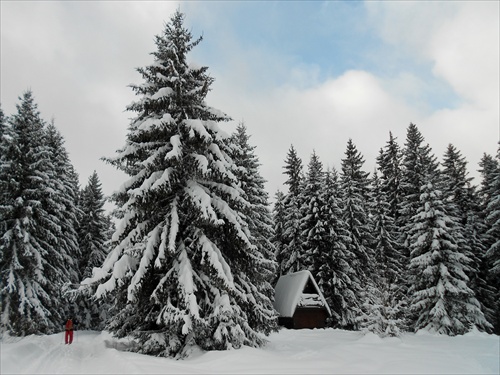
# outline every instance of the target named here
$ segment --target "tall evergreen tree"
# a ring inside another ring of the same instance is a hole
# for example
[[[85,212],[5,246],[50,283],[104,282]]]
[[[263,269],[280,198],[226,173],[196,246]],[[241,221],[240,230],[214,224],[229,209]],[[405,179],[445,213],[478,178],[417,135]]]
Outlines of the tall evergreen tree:
[[[106,200],[102,191],[102,186],[96,171],[88,178],[88,184],[80,191],[79,208],[81,212],[79,217],[80,223],[78,234],[79,244],[81,253],[78,259],[79,273],[79,280],[86,278],[91,277],[93,269],[102,265],[109,251],[110,230],[111,224],[109,216],[105,214],[104,205]],[[72,314],[79,319],[80,329],[102,330],[108,317],[109,305],[100,300],[94,300],[88,291],[79,292],[74,290],[71,285],[68,285],[68,294],[74,302],[78,306],[76,314]]]
[[[0,148],[1,146],[0,158],[4,155],[6,154],[7,141],[7,137],[9,129],[7,125],[7,119],[5,115],[4,114],[3,110],[0,105]]]
[[[492,156],[488,154],[484,154],[479,163],[481,177],[481,184],[479,188],[479,208],[478,215],[479,237],[481,245],[484,250],[484,254],[481,265],[481,274],[485,279],[489,289],[484,295],[483,301],[490,297],[493,299],[492,310],[491,312],[485,311],[494,327],[496,333],[500,332],[500,315],[499,290],[498,281],[491,271],[493,267],[493,263],[491,257],[487,256],[488,249],[492,246],[495,241],[488,232],[491,223],[487,219],[490,213],[489,208],[495,194],[495,177],[500,167],[499,162]]]
[[[278,190],[275,194],[275,202],[273,208],[273,220],[274,226],[272,242],[274,246],[275,250],[275,257],[277,264],[277,269],[275,277],[273,281],[273,286],[277,282],[282,273],[280,272],[285,268],[285,264],[286,260],[284,250],[283,252],[285,241],[284,233],[285,231],[285,218],[286,212],[284,202],[285,198],[285,194]]]
[[[302,168],[302,161],[298,155],[292,144],[285,160],[284,172],[288,177],[284,184],[289,186],[288,195],[298,197],[301,192],[302,183],[304,178]]]
[[[404,277],[403,269],[397,243],[393,236],[396,232],[394,219],[391,215],[391,204],[386,200],[388,196],[383,193],[382,184],[375,170],[372,180],[371,187],[370,213],[373,219],[375,260],[376,266],[369,284],[371,294],[365,303],[365,314],[361,320],[363,328],[383,336],[398,336],[406,329],[405,316],[406,301],[405,292],[402,281]]]
[[[302,211],[300,224],[304,240],[303,249],[303,262],[304,268],[310,270],[315,278],[321,265],[320,255],[327,252],[330,245],[329,243],[327,221],[327,213],[323,191],[325,187],[325,179],[322,164],[315,152],[312,153],[308,167],[308,171],[305,179],[304,188],[302,192]]]
[[[364,160],[363,157],[350,138],[345,153],[345,157],[342,161],[341,186],[341,190],[343,194],[344,207],[343,218],[347,225],[352,238],[352,251],[356,258],[354,263],[352,264],[360,278],[360,282],[364,282],[369,276],[373,252],[371,247],[373,246],[372,228],[370,220],[368,203],[369,191],[369,173],[363,171]]]
[[[272,239],[274,235],[273,220],[269,205],[269,196],[265,189],[265,180],[261,175],[259,170],[260,164],[259,160],[255,152],[255,146],[251,146],[249,142],[250,137],[247,133],[247,127],[241,122],[232,137],[233,149],[230,155],[237,168],[234,173],[241,186],[245,198],[248,203],[247,207],[242,207],[241,211],[245,215],[250,234],[249,238],[260,250],[264,258],[261,267],[260,272],[255,275],[254,283],[261,293],[270,298],[274,293],[272,286],[276,273],[277,265],[275,258],[275,249]]]
[[[495,193],[494,190],[496,172],[500,166],[498,162],[494,157],[490,155],[485,153],[481,159],[479,163],[479,171],[481,175],[481,184],[479,188],[479,195],[481,207],[481,211],[486,211],[488,205]]]
[[[125,146],[111,162],[131,177],[115,196],[122,218],[113,237],[114,247],[103,265],[86,284],[97,285],[96,296],[112,294],[115,300],[115,315],[107,328],[120,337],[129,334],[140,340],[139,352],[163,356],[184,356],[196,345],[206,350],[238,348],[243,345],[260,346],[265,342],[264,335],[275,329],[276,317],[270,298],[261,284],[268,261],[250,233],[248,223],[241,209],[249,205],[235,175],[236,167],[230,157],[230,143],[217,122],[229,120],[225,114],[206,105],[205,98],[214,79],[207,74],[207,68],[187,64],[187,54],[199,43],[183,25],[184,15],[178,10],[166,25],[163,33],[156,37],[157,51],[153,52],[154,63],[138,70],[144,80],[143,84],[131,86],[140,98],[129,106],[129,110],[138,113],[131,123]]]
[[[323,199],[325,206],[326,226],[327,230],[326,239],[329,247],[318,255],[319,270],[316,279],[332,312],[332,316],[327,323],[334,328],[353,329],[356,325],[356,319],[359,314],[360,306],[358,299],[360,284],[358,276],[351,265],[355,258],[351,250],[351,237],[347,225],[342,217],[343,209],[337,170],[326,171],[323,193]]]
[[[486,216],[485,220],[487,229],[485,236],[488,245],[486,255],[489,267],[489,280],[490,284],[495,291],[496,305],[494,308],[495,312],[495,317],[493,322],[496,334],[500,332],[500,301],[500,143],[499,145],[496,158],[496,167],[492,170],[490,178],[489,199],[486,208]]]
[[[402,199],[401,183],[402,173],[402,152],[396,138],[389,132],[389,140],[384,149],[381,149],[377,159],[377,166],[380,173],[380,188],[382,193],[386,196],[386,200],[389,205],[389,210],[387,214],[392,217],[395,222],[399,220],[399,209]]]
[[[73,316],[78,311],[77,307],[71,304],[71,298],[64,293],[65,289],[64,284],[75,284],[80,280],[80,276],[78,268],[78,260],[80,257],[80,251],[78,243],[77,227],[78,227],[80,214],[77,207],[78,183],[78,177],[70,160],[64,145],[64,138],[57,129],[52,121],[47,127],[45,139],[49,153],[51,167],[48,172],[49,176],[47,189],[51,192],[46,198],[46,207],[47,211],[52,217],[57,226],[55,229],[55,235],[51,242],[52,246],[65,256],[65,270],[67,273],[67,278],[60,281],[61,289],[62,293],[60,298],[64,303],[61,309],[61,313],[65,316]]]
[[[351,237],[350,248],[350,252],[355,256],[352,260],[351,265],[357,275],[357,279],[360,284],[356,289],[358,305],[361,306],[367,297],[367,288],[361,287],[370,282],[373,270],[373,249],[374,239],[372,235],[372,224],[369,213],[368,199],[369,193],[369,184],[368,173],[362,170],[364,160],[361,154],[357,149],[351,139],[349,139],[345,153],[345,157],[342,161],[341,187],[343,203],[343,212],[342,217],[346,224]]]
[[[436,189],[432,175],[428,174],[427,182],[422,185],[420,203],[422,204],[413,218],[413,225],[409,234],[409,239],[411,254],[410,272],[412,276],[412,284],[410,288],[410,308],[414,315],[414,330],[427,329],[433,332],[454,335],[466,333],[474,327],[485,329],[490,326],[480,309],[480,305],[468,285],[468,278],[466,274],[470,259],[460,251],[456,237],[459,233],[455,232],[456,224],[453,217],[447,214],[440,190]]]
[[[486,251],[484,244],[480,241],[480,233],[485,232],[482,228],[479,216],[479,199],[474,188],[471,184],[472,178],[468,176],[466,160],[454,146],[450,144],[444,154],[440,184],[443,195],[443,200],[447,208],[447,212],[456,218],[457,229],[460,233],[455,238],[459,241],[457,244],[461,252],[465,254],[470,260],[468,276],[470,280],[469,285],[474,292],[488,321],[493,322],[493,310],[495,303],[492,297],[492,290],[486,281],[487,273],[484,272]]]
[[[2,324],[3,329],[15,335],[24,335],[36,333],[51,333],[59,330],[64,309],[61,297],[61,289],[62,283],[72,278],[72,258],[65,246],[59,246],[59,238],[61,234],[61,220],[55,213],[60,203],[56,198],[60,192],[54,190],[55,185],[50,181],[56,175],[50,148],[48,145],[44,122],[41,118],[31,92],[27,91],[23,96],[17,106],[17,113],[9,118],[12,139],[9,143],[5,155],[1,160],[0,192],[1,197],[0,216],[2,232],[0,236],[0,280]]]
[[[443,197],[444,200],[451,203],[450,208],[460,223],[465,224],[470,209],[473,203],[470,200],[471,196],[469,192],[471,185],[472,178],[468,177],[467,164],[466,160],[456,148],[453,144],[449,144],[445,152],[442,164],[441,180]]]
[[[82,212],[79,229],[79,243],[81,254],[79,265],[79,273],[82,280],[92,276],[92,269],[102,265],[108,253],[107,236],[109,231],[107,218],[104,210],[105,198],[102,190],[102,186],[96,171],[88,178],[88,182],[80,194],[80,208]]]
[[[409,258],[408,250],[409,246],[407,235],[412,223],[413,217],[417,212],[420,207],[420,189],[426,181],[429,173],[437,173],[437,163],[436,158],[432,153],[432,149],[428,144],[424,144],[424,138],[415,124],[411,123],[407,129],[407,134],[405,146],[403,150],[402,170],[401,179],[401,190],[402,192],[399,211],[399,216],[395,224],[400,228],[401,234],[400,242],[406,250],[404,255]]]
[[[79,214],[77,204],[79,187],[78,184],[78,176],[71,162],[67,151],[64,145],[64,138],[52,122],[47,126],[45,139],[47,143],[52,167],[51,172],[52,175],[49,181],[49,185],[52,191],[57,193],[51,195],[52,201],[49,208],[52,215],[57,218],[59,225],[59,234],[57,237],[56,246],[68,254],[72,261],[67,265],[68,270],[70,273],[70,281],[78,281],[80,278],[77,262],[72,260],[80,258],[80,252],[78,241],[77,228],[79,224]]]
[[[11,138],[9,135],[10,131],[10,127],[7,126],[7,119],[1,107],[0,108],[0,168],[8,168],[7,167],[8,164],[4,162],[7,152],[9,143]],[[0,210],[7,202],[3,199],[7,199],[7,195],[0,192]],[[0,170],[0,178],[3,179],[7,177],[6,173],[1,169]],[[0,227],[0,233],[4,233],[7,229],[4,227]],[[2,220],[0,218],[0,222],[2,225],[7,224]]]
[[[301,228],[301,215],[302,199],[301,190],[303,183],[302,162],[292,145],[290,148],[285,161],[284,172],[289,178],[284,183],[289,186],[289,190],[284,199],[285,217],[284,234],[283,232],[284,242],[282,248],[282,253],[278,255],[278,259],[284,259],[278,271],[280,275],[307,269],[307,264],[305,264],[303,245],[304,241]]]

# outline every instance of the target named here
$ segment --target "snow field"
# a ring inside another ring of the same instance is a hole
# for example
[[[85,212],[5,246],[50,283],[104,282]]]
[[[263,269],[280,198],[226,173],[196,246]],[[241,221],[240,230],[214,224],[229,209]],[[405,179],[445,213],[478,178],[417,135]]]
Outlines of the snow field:
[[[124,351],[129,343],[125,340],[114,339],[109,333],[88,331],[76,332],[74,344],[63,345],[63,333],[46,336],[30,336],[21,339],[6,337],[1,344],[1,374],[205,374],[209,373],[228,374],[248,374],[252,373],[271,374],[314,374],[329,373],[354,374],[500,374],[500,337],[475,331],[462,336],[451,337],[420,332],[416,334],[406,334],[399,338],[380,338],[376,335],[332,329],[308,330],[284,330],[272,334],[266,347],[259,349],[245,347],[239,350],[202,352],[196,350],[190,358],[182,360],[152,357]]]

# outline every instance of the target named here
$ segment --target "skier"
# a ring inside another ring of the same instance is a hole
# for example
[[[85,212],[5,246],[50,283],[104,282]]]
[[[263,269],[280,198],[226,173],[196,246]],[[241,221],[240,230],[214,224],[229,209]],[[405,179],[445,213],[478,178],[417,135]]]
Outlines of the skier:
[[[68,320],[64,323],[65,327],[65,344],[71,344],[73,340],[73,336],[74,326],[76,326],[78,324],[76,320],[75,322],[71,316],[70,318],[66,319]]]

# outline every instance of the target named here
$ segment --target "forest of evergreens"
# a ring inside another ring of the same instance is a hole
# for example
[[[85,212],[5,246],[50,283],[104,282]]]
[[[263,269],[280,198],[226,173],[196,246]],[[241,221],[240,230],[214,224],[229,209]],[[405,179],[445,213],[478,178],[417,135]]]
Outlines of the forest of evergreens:
[[[83,189],[56,125],[42,118],[31,90],[20,96],[16,114],[5,115],[0,109],[0,280],[2,333],[18,336],[58,332],[66,316],[74,316],[83,329],[108,330],[118,337],[135,337],[139,353],[183,357],[196,345],[207,351],[264,345],[266,335],[277,329],[277,314],[272,305],[275,283],[280,275],[306,269],[312,272],[333,313],[327,325],[336,328],[371,331],[385,337],[423,329],[446,335],[460,335],[475,329],[500,334],[500,147],[497,155],[484,154],[479,166],[481,177],[476,186],[469,174],[467,160],[451,143],[443,156],[437,157],[415,124],[408,125],[406,139],[400,143],[390,133],[387,143],[381,146],[374,172],[364,171],[364,157],[349,139],[340,170],[326,170],[314,151],[306,168],[292,145],[284,159],[286,192],[276,191],[274,207],[270,205],[257,154],[243,123],[227,136],[218,126],[231,118],[204,103],[214,79],[207,73],[208,68],[189,65],[187,55],[202,39],[194,39],[183,23],[184,15],[177,10],[155,41],[157,47],[151,65],[138,69],[144,82],[131,86],[138,98],[126,108],[133,114],[124,146],[105,161],[126,173],[128,180],[110,197],[104,197],[98,175],[94,172]],[[117,208],[106,214],[104,204],[108,198]]]

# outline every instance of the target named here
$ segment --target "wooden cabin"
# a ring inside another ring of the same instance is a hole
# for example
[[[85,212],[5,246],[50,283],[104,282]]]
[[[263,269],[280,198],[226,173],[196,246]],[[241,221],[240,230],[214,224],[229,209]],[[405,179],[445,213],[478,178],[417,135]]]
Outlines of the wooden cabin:
[[[290,329],[315,328],[324,328],[326,324],[326,319],[331,315],[331,311],[319,288],[312,275],[309,271],[301,271],[290,274],[281,276],[276,285],[274,307],[279,314],[278,324]]]

